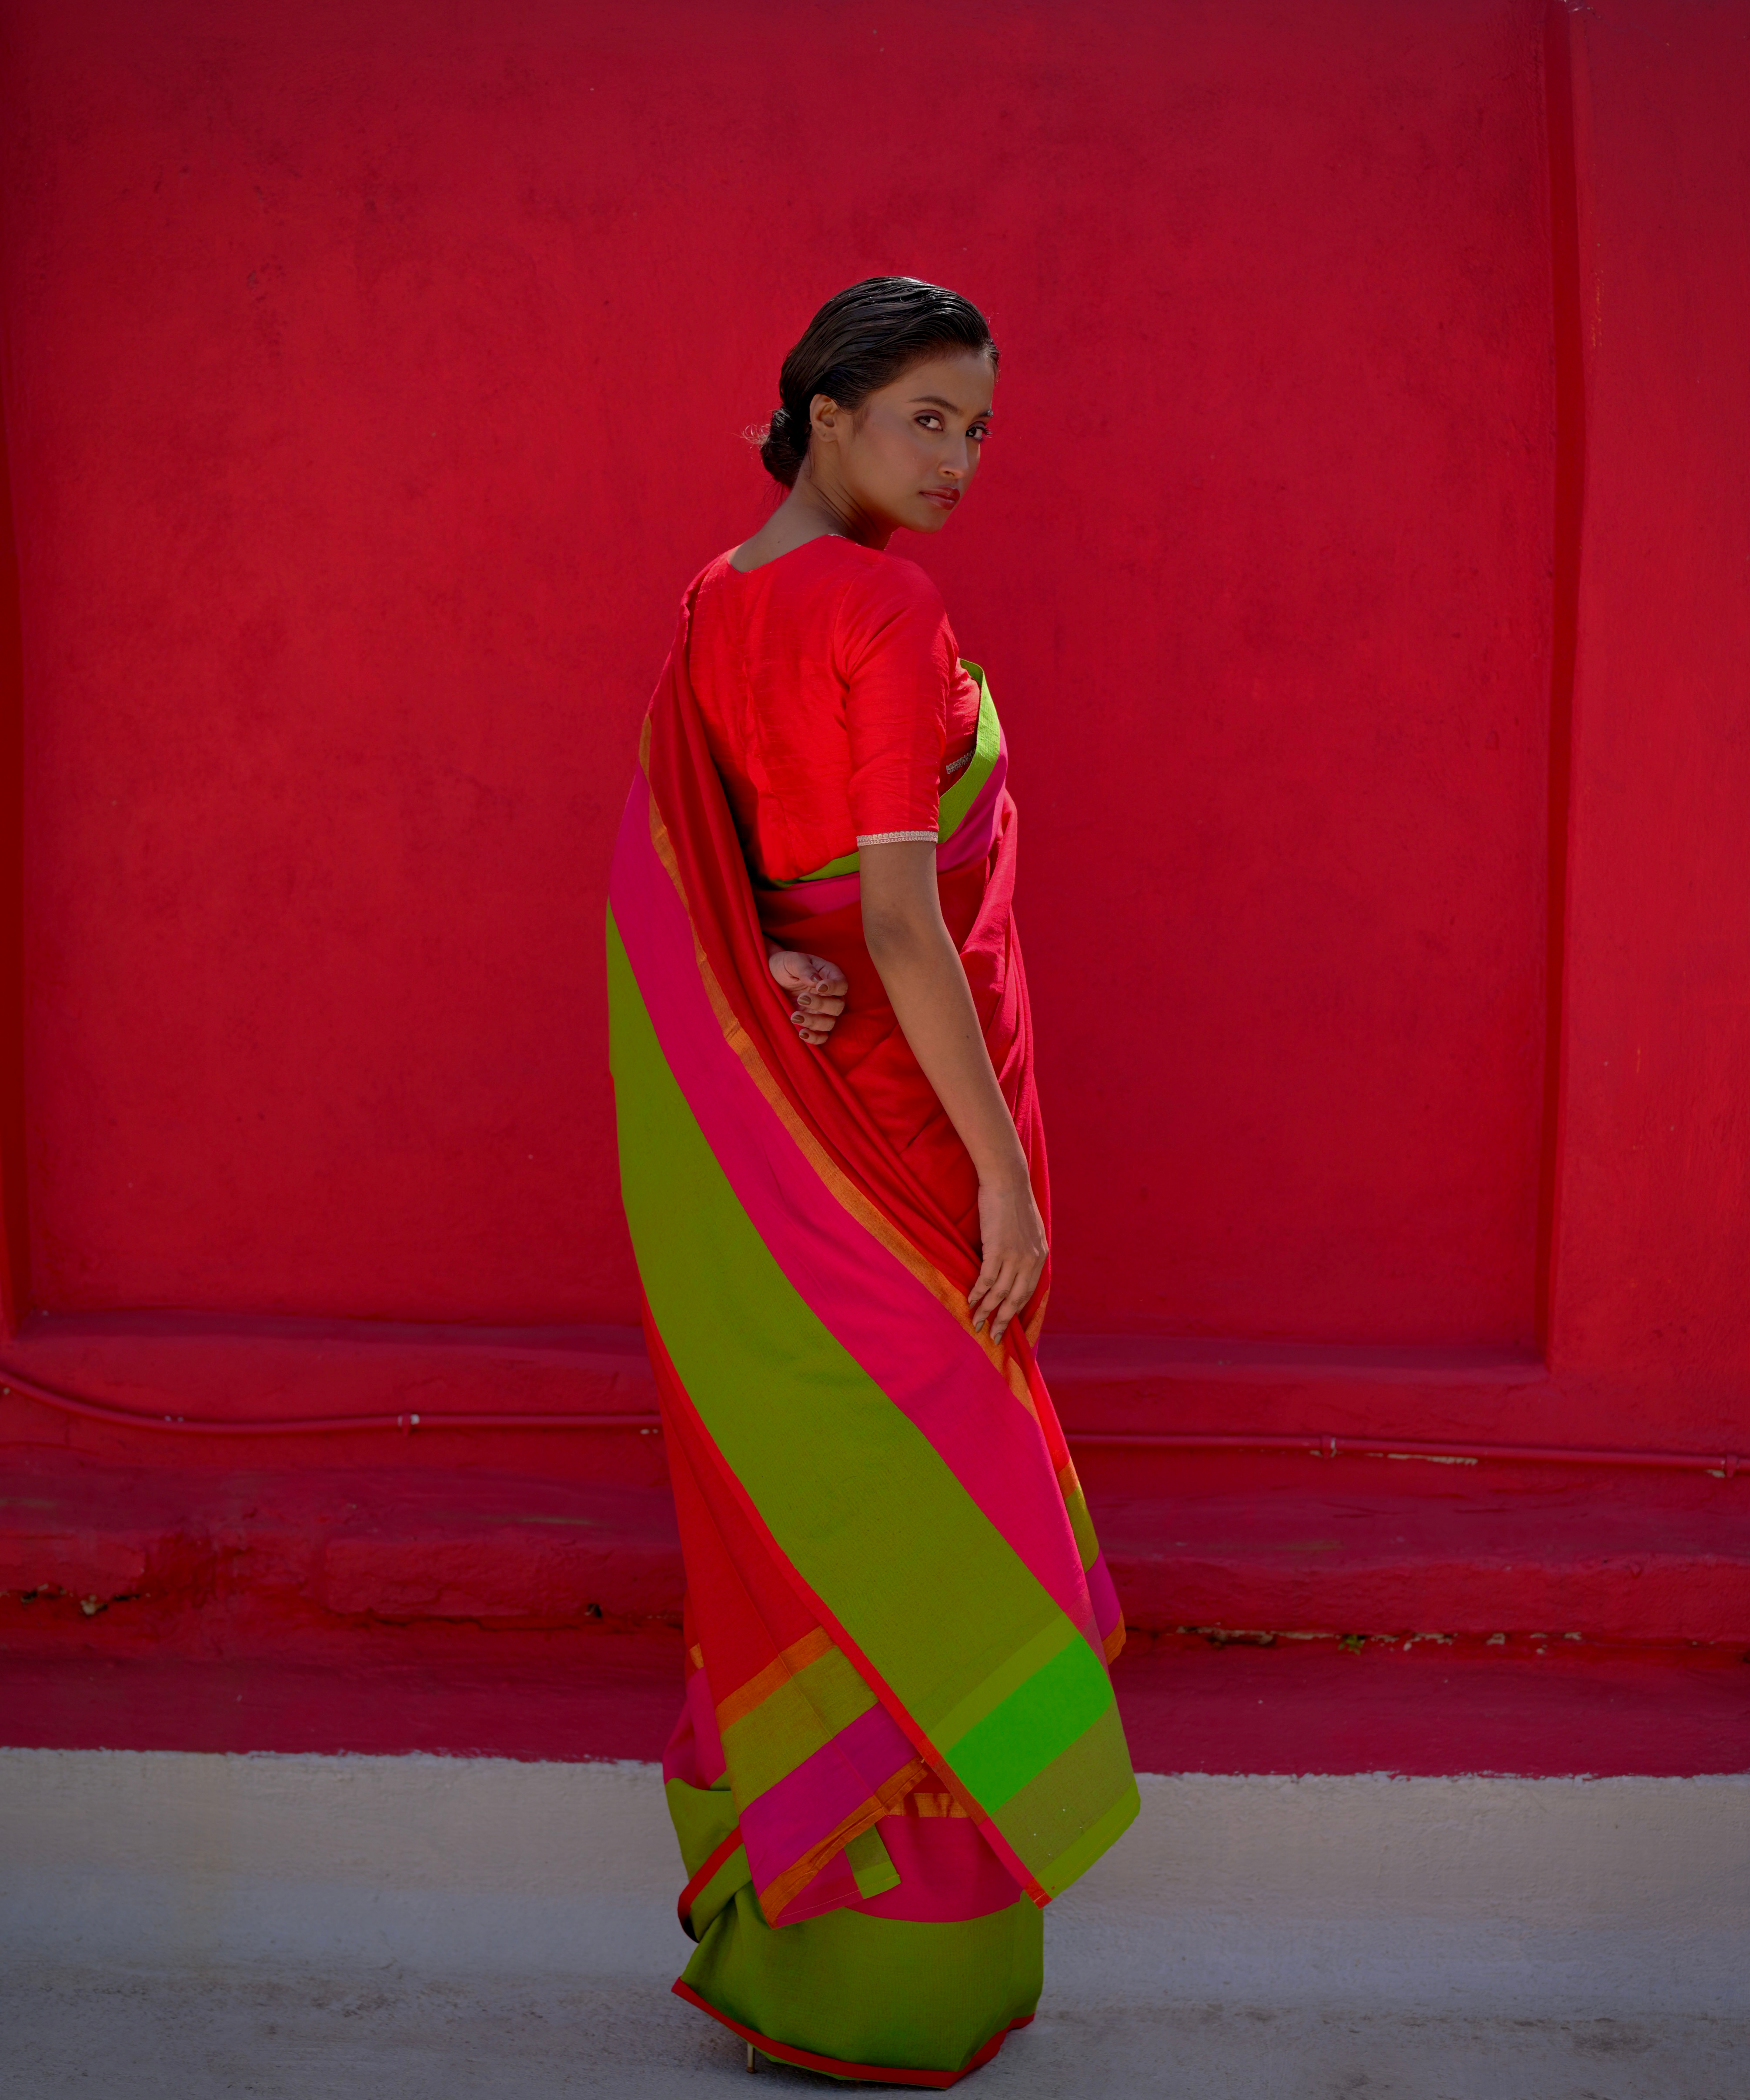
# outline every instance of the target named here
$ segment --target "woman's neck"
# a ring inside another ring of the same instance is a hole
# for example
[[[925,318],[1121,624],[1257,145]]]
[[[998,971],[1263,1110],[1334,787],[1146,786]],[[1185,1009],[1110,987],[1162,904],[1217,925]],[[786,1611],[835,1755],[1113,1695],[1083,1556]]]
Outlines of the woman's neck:
[[[734,564],[743,568],[755,567],[824,536],[837,536],[877,551],[884,551],[894,527],[888,523],[871,518],[840,492],[816,483],[805,470],[790,493],[760,530],[733,552],[745,559]]]

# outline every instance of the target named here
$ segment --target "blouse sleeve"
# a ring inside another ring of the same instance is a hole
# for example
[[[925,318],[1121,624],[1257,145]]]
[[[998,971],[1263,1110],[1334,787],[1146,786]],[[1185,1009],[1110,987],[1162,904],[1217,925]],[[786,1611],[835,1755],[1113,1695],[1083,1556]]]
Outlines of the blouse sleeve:
[[[939,591],[924,571],[911,562],[892,558],[873,567],[848,589],[839,614],[837,642],[844,679],[850,761],[849,805],[859,846],[899,837],[934,840],[937,835],[939,788],[946,741],[948,704],[957,660],[957,647]]]

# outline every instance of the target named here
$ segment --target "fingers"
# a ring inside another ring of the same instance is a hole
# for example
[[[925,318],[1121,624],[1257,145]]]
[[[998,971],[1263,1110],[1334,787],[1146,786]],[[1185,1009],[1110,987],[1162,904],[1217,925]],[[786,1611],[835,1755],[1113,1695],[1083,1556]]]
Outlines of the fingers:
[[[817,1048],[824,1043],[846,1003],[842,998],[825,996],[817,992],[800,994],[789,1017],[804,1041]]]
[[[1012,1256],[997,1262],[988,1257],[968,1299],[974,1333],[988,1323],[992,1339],[1000,1343],[1012,1320],[1023,1312],[1033,1295],[1044,1266],[1044,1255]]]
[[[1037,1282],[1037,1274],[1036,1271],[1012,1286],[992,1321],[991,1330],[992,1341],[999,1343],[1003,1339],[1011,1321],[1020,1316],[1032,1297]]]
[[[974,1332],[979,1332],[988,1326],[992,1341],[1001,1342],[1014,1312],[1025,1304],[1031,1292],[1005,1275],[999,1277],[997,1286],[986,1299],[973,1320]]]
[[[842,970],[829,959],[811,955],[802,955],[800,960],[807,965],[815,989],[832,995],[842,995],[848,990],[848,980]]]
[[[841,999],[849,993],[848,981],[842,969],[826,959],[794,951],[777,950],[768,956],[768,966],[775,979],[788,990]]]
[[[973,1287],[968,1296],[968,1304],[974,1333],[979,1331],[992,1306],[1000,1301],[999,1282],[1002,1265],[988,1255]]]
[[[776,982],[793,996],[794,1004],[789,1017],[803,1042],[816,1048],[824,1044],[846,1004],[850,986],[843,971],[828,960],[798,951],[777,949],[768,956],[768,966]]]

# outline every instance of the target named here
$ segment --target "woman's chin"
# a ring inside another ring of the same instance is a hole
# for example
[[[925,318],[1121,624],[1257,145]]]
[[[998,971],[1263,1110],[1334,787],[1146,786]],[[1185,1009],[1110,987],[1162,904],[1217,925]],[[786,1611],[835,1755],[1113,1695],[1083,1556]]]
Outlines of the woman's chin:
[[[931,534],[941,532],[953,514],[952,509],[926,499],[921,499],[908,510],[905,520],[908,528],[920,533]]]

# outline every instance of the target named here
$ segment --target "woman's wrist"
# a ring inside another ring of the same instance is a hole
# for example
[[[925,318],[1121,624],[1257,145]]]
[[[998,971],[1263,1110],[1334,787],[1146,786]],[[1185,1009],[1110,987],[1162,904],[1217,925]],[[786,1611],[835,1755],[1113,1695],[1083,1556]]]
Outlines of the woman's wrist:
[[[1012,1150],[990,1162],[974,1162],[981,1189],[993,1193],[1017,1193],[1031,1191],[1031,1174],[1028,1163],[1017,1141]]]

